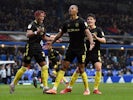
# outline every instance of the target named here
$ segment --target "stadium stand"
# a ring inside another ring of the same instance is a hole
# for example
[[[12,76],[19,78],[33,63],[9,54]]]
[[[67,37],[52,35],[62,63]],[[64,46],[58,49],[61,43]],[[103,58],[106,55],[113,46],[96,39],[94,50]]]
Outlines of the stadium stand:
[[[12,1],[12,3],[15,4],[11,6],[10,3],[11,1],[9,0],[5,0],[0,2],[0,16],[1,14],[0,21],[0,30],[7,31],[25,31],[28,23],[32,20],[33,16],[32,17],[33,12],[37,9],[43,9],[46,11],[47,15],[46,24],[48,33],[49,32],[54,32],[58,31],[60,24],[63,20],[63,19],[67,17],[68,13],[66,12],[62,12],[65,11],[68,7],[69,5],[73,3],[72,1],[68,0],[43,0],[39,0],[35,2],[34,0],[29,1],[19,0]],[[132,1],[129,0],[118,2],[120,0],[113,0],[109,2],[105,1],[107,0],[102,0],[99,2],[96,0],[87,0],[81,1],[83,2],[77,0],[77,2],[76,2],[79,6],[82,17],[85,18],[87,13],[95,13],[97,17],[97,24],[107,31],[108,34],[123,35],[125,34],[132,35],[133,31],[133,14],[131,8],[132,10]],[[86,10],[84,10],[84,7],[86,7]],[[62,7],[63,5],[64,7],[64,8]],[[39,3],[39,7],[38,5]]]
[[[63,21],[68,15],[67,10],[69,5],[75,3],[79,6],[81,14],[81,15],[84,19],[89,12],[96,14],[97,20],[97,26],[101,26],[101,27],[104,31],[109,44],[105,45],[101,45],[102,51],[103,66],[103,70],[104,82],[108,82],[106,83],[113,82],[133,82],[133,69],[133,54],[132,52],[133,48],[131,44],[133,44],[133,10],[132,12],[133,6],[132,7],[133,1],[129,0],[122,0],[124,1],[118,0],[100,0],[100,2],[97,0],[43,0],[36,0],[38,1],[32,0],[11,0],[2,0],[0,4],[0,47],[0,60],[3,61],[8,61],[12,60],[16,62],[17,63],[11,64],[12,72],[12,76],[14,76],[16,72],[16,70],[20,67],[22,62],[21,63],[23,52],[23,46],[25,45],[24,41],[27,39],[21,35],[22,40],[17,38],[12,35],[24,33],[27,27],[27,25],[33,18],[33,14],[36,9],[42,9],[46,11],[47,17],[45,21],[47,32],[53,33],[58,32],[60,25]],[[87,75],[90,76],[94,76],[95,72],[95,70],[90,66],[92,65],[88,65],[86,69]],[[74,72],[75,67],[72,67],[72,69],[69,69],[67,74],[65,75],[69,76],[72,75],[73,70]],[[55,44],[55,48],[61,50],[63,49],[61,48],[56,48],[62,46],[59,44]],[[62,44],[66,46],[68,44]],[[9,4],[12,2],[13,5]],[[116,44],[114,45],[109,45],[111,44]],[[78,2],[73,2],[73,1],[77,1]],[[24,75],[27,75],[28,71],[27,73]],[[65,52],[64,50],[62,53]],[[118,44],[120,45],[115,45]]]

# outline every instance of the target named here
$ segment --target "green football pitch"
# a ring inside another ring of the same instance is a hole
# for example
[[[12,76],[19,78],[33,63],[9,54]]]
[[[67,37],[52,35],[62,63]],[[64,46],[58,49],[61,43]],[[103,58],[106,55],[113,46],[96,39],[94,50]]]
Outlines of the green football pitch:
[[[0,100],[133,100],[133,83],[128,83],[110,84],[106,84],[102,83],[100,86],[100,90],[101,90],[103,94],[101,95],[96,95],[92,93],[93,88],[93,84],[91,82],[90,86],[91,94],[88,96],[84,96],[83,93],[84,89],[83,84],[79,83],[76,83],[73,88],[73,91],[71,93],[65,94],[63,95],[59,94],[59,91],[64,88],[64,85],[62,84],[60,84],[58,89],[58,94],[55,95],[45,94],[42,93],[42,89],[38,88],[34,88],[33,85],[19,85],[14,89],[16,89],[14,93],[12,94],[9,93],[9,86],[7,85],[0,85]],[[52,87],[52,85],[49,86]]]

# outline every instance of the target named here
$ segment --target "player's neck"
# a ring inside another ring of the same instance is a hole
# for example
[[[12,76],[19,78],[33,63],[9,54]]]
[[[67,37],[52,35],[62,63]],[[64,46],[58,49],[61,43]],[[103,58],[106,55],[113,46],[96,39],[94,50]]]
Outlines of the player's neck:
[[[78,16],[77,15],[73,15],[69,18],[72,20],[78,19]]]
[[[36,19],[35,18],[35,23],[40,24],[42,24],[44,22]]]
[[[96,27],[96,25],[92,25],[88,27],[91,29],[95,29]]]

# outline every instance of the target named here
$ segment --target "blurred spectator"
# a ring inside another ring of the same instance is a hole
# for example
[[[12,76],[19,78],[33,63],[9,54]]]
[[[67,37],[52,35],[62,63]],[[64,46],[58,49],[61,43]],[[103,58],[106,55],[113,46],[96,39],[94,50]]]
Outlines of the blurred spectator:
[[[7,84],[10,84],[11,82],[11,64],[7,64],[9,65],[6,65],[6,69],[7,79]]]
[[[27,25],[33,18],[32,14],[35,10],[40,9],[45,10],[47,14],[46,23],[45,23],[47,31],[48,32],[57,32],[60,26],[60,25],[63,21],[68,15],[68,13],[66,12],[64,12],[73,1],[69,1],[69,2],[62,0],[64,1],[60,2],[57,0],[49,0],[51,1],[43,0],[33,1],[17,0],[13,1],[7,0],[3,0],[5,1],[1,1],[0,6],[0,16],[1,14],[0,21],[0,30],[7,31],[25,31],[27,27]],[[115,6],[116,2],[117,1],[113,0],[110,2],[106,2],[105,0],[101,0],[99,3],[97,0],[92,0],[90,1],[94,4],[96,4],[92,7],[90,3],[88,3],[88,0],[85,0],[83,1],[76,2],[78,6],[79,5],[81,11],[80,11],[82,16],[84,19],[87,14],[89,10],[90,11],[95,14],[96,14],[97,18],[97,26],[101,26],[102,29],[108,34],[122,35],[126,33],[127,33],[130,35],[132,35],[133,31],[133,16],[132,11],[130,7],[130,4],[122,2],[117,2],[118,4],[122,4],[129,7],[124,10],[120,7]],[[86,7],[86,10],[84,10],[84,7]],[[10,5],[12,3],[15,5]],[[130,1],[131,3],[132,5],[132,1]],[[127,1],[129,0],[125,0]]]
[[[7,55],[4,53],[3,52],[0,56],[0,60],[5,61],[7,60]]]
[[[108,70],[107,72],[107,76],[113,76],[112,70]]]
[[[1,66],[0,75],[2,79],[2,83],[7,84],[7,78],[5,66],[4,64]]]

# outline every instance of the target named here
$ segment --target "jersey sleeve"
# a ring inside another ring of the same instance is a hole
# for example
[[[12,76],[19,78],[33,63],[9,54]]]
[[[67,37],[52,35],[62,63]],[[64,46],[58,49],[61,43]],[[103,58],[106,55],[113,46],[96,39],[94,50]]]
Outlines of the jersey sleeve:
[[[66,22],[64,23],[63,24],[61,28],[62,32],[65,33],[67,32],[67,26]]]
[[[99,30],[98,34],[99,32],[98,37],[100,37],[101,38],[105,36],[103,31],[100,27],[99,29]]]
[[[52,36],[48,33],[46,33],[45,36],[49,37]]]
[[[86,21],[82,20],[81,25],[83,29],[83,30],[88,29],[88,25]]]
[[[30,23],[27,28],[27,30],[31,30],[36,31],[36,28],[34,24],[32,23]]]

